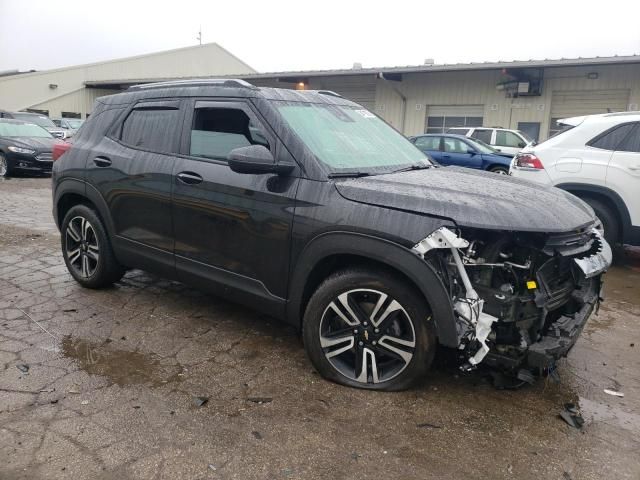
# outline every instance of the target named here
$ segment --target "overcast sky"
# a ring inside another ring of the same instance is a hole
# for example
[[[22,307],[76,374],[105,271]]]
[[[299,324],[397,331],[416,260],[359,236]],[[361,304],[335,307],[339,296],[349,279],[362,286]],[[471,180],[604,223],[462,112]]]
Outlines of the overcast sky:
[[[194,45],[201,24],[203,43],[216,42],[259,71],[348,68],[358,61],[366,67],[422,64],[427,57],[439,63],[640,54],[640,0],[575,0],[432,1],[309,1],[247,0],[225,1],[206,0],[154,1],[130,0],[0,0],[0,71],[14,69],[45,69],[98,61]]]

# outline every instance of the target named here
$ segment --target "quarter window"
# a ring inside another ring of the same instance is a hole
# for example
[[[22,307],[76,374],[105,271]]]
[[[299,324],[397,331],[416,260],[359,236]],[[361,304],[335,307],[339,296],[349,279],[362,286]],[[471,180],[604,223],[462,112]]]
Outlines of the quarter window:
[[[635,126],[633,123],[628,123],[613,128],[605,132],[589,142],[588,145],[597,148],[608,150],[617,150],[619,146]]]
[[[618,150],[621,151],[640,153],[640,124],[636,124],[635,128],[628,134],[622,143],[618,146]]]
[[[122,127],[120,139],[124,143],[133,147],[160,153],[176,153],[176,137],[180,131],[179,118],[179,110],[176,108],[145,108],[143,107],[132,110],[124,122]]]
[[[190,155],[207,158],[226,160],[229,153],[236,148],[253,145],[262,145],[269,148],[269,144],[260,127],[252,121],[243,110],[230,108],[197,108],[195,111],[193,125],[191,130]]]

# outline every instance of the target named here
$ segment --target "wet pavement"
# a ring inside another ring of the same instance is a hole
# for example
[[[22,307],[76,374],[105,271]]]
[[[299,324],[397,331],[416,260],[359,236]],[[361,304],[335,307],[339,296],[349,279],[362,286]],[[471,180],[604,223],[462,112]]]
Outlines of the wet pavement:
[[[447,365],[436,366],[418,388],[400,393],[374,393],[341,387],[322,380],[307,361],[298,335],[291,328],[249,310],[176,283],[137,271],[130,272],[115,287],[99,291],[81,289],[66,271],[59,250],[59,237],[51,218],[50,179],[14,178],[0,182],[0,445],[0,479],[80,478],[155,479],[321,479],[386,478],[639,479],[640,469],[640,249],[619,250],[616,265],[607,275],[605,304],[590,321],[572,353],[559,366],[560,383],[545,379],[517,391],[496,391],[480,373],[463,375]],[[578,406],[586,423],[580,431],[569,426],[557,416],[568,402]],[[604,393],[604,388],[625,393],[623,399]],[[199,407],[196,397],[209,398]]]

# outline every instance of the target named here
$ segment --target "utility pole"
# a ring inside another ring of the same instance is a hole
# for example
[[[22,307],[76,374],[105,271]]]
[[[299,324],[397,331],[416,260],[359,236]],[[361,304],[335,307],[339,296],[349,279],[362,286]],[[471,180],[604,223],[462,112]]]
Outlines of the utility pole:
[[[202,30],[200,25],[199,29],[197,39],[198,40],[200,45],[202,45]]]

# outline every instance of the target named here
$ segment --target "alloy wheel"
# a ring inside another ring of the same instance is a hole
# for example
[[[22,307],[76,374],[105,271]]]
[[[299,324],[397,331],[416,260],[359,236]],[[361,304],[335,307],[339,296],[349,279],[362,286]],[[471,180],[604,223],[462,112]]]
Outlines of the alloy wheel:
[[[6,158],[2,155],[0,155],[0,177],[2,177],[6,176],[8,169],[8,167]]]
[[[69,263],[78,275],[84,278],[90,278],[95,272],[97,268],[100,256],[99,243],[94,228],[87,219],[81,216],[76,216],[69,222],[65,233],[66,237],[66,255]]]
[[[320,344],[326,359],[338,372],[351,380],[365,384],[386,382],[400,374],[410,363],[414,355],[416,344],[415,329],[411,318],[399,302],[390,296],[380,291],[371,289],[354,289],[338,295],[324,310],[320,323]]]

